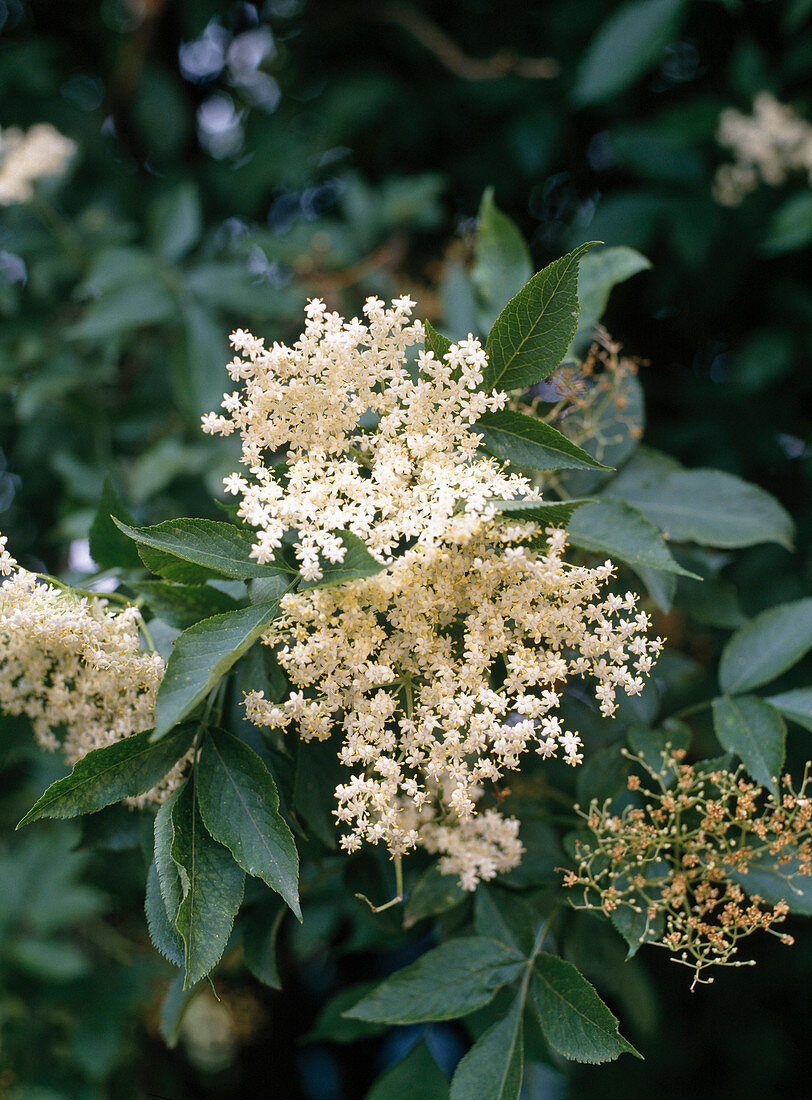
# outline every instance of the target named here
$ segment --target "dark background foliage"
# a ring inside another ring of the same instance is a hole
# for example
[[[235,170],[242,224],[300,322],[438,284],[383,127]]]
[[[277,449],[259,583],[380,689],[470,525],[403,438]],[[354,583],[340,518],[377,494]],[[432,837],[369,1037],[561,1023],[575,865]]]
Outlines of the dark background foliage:
[[[197,417],[220,401],[229,328],[244,323],[274,339],[296,335],[304,297],[316,293],[353,312],[367,293],[410,289],[424,315],[465,331],[466,301],[459,283],[481,194],[488,185],[528,238],[538,268],[584,239],[631,245],[650,258],[653,268],[614,292],[605,323],[631,354],[651,360],[641,373],[648,406],[647,440],[692,466],[719,466],[770,489],[799,522],[798,546],[809,546],[808,366],[812,313],[807,285],[809,225],[778,238],[776,217],[805,180],[760,190],[730,211],[711,198],[712,173],[727,156],[713,141],[719,112],[730,105],[746,112],[761,89],[808,112],[811,3],[695,0],[642,4],[612,65],[589,66],[589,45],[621,5],[603,0],[342,3],[115,0],[55,4],[0,0],[0,126],[51,122],[80,145],[69,179],[32,208],[8,207],[0,218],[0,527],[22,561],[64,570],[69,547],[85,536],[108,469],[143,523],[187,513],[217,515],[210,500],[231,460],[229,444],[200,437]],[[371,954],[360,963],[343,917],[326,903],[291,940],[284,998],[235,969],[220,992],[242,1029],[216,1069],[186,1045],[169,1052],[158,1034],[158,1005],[166,973],[145,944],[141,911],[143,868],[124,813],[111,840],[98,833],[75,855],[76,831],[54,827],[35,840],[4,840],[0,964],[1,1075],[52,1090],[35,1096],[211,1096],[358,1097],[399,1048],[368,1039],[358,1047],[297,1045],[327,994],[395,963]],[[795,949],[762,944],[757,968],[723,973],[713,986],[689,995],[682,973],[652,951],[636,1005],[612,1002],[647,1061],[551,1071],[531,1096],[780,1096],[802,1088],[809,1074],[807,996],[812,970],[810,940],[800,921]],[[746,551],[733,567],[748,614],[809,589],[810,558],[771,547]],[[9,827],[57,770],[29,747],[26,731],[6,723],[2,736],[2,823]],[[428,1032],[434,1054],[451,1062],[463,1047],[453,1028],[434,1026]]]

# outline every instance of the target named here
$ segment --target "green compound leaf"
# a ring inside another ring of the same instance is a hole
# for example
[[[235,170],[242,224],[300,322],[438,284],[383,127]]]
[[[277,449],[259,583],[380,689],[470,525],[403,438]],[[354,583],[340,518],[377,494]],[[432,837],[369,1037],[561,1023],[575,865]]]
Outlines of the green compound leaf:
[[[452,341],[440,333],[427,320],[424,321],[425,337],[425,351],[433,351],[435,358],[439,361],[443,361],[445,355],[449,350],[452,345]]]
[[[340,538],[346,548],[346,553],[343,561],[334,563],[321,559],[323,574],[321,580],[302,583],[301,588],[306,589],[326,587],[371,576],[382,571],[385,567],[373,557],[362,539],[348,531],[335,532]]]
[[[408,1024],[452,1019],[469,1014],[489,1003],[500,987],[514,980],[524,964],[524,959],[519,953],[491,939],[475,936],[450,941],[430,950],[414,963],[384,981],[344,1014],[351,1018],[393,1024]]]
[[[126,523],[133,522],[129,513],[113,489],[111,478],[108,474],[105,479],[101,498],[89,532],[89,549],[92,559],[100,569],[108,569],[117,567],[132,568],[140,568],[141,562],[137,551],[131,540],[118,529],[113,521],[114,516]]]
[[[196,802],[193,782],[187,782],[173,805],[171,854],[179,872],[183,895],[176,915],[175,926],[183,942],[185,974],[184,988],[188,988],[209,973],[222,957],[243,895],[244,875],[226,848],[214,840],[205,829]]]
[[[151,739],[151,731],[145,731],[92,751],[77,761],[69,775],[52,784],[22,819],[17,828],[41,818],[69,818],[94,812],[124,798],[137,796],[149,790],[159,782],[190,747],[195,732],[192,727],[183,727],[157,745]]]
[[[808,687],[789,691],[778,695],[768,697],[765,701],[778,709],[783,716],[812,732],[812,687]]]
[[[498,515],[511,519],[515,522],[534,522],[544,525],[566,526],[575,510],[585,504],[595,503],[590,500],[574,500],[549,502],[520,499],[504,500],[490,499],[488,503],[496,507]]]
[[[564,1057],[573,1061],[595,1064],[613,1060],[623,1053],[630,1053],[638,1057],[643,1057],[618,1033],[618,1021],[597,994],[594,988],[573,965],[558,957],[540,952],[536,960],[532,986],[541,1029],[547,1042]]]
[[[280,601],[275,600],[205,619],[183,632],[175,641],[155,703],[155,727],[152,737],[154,741],[162,738],[198,704],[259,637],[278,614]]]
[[[738,755],[749,773],[757,782],[777,793],[777,780],[781,773],[785,757],[786,726],[779,712],[771,705],[758,697],[745,695],[734,698],[719,698],[713,701],[714,732],[723,748]]]
[[[524,998],[520,996],[515,999],[507,1015],[485,1031],[459,1063],[452,1079],[450,1100],[518,1100],[521,1089],[523,1073],[523,1048],[522,1019]]]
[[[603,102],[621,92],[656,63],[667,45],[678,35],[683,13],[686,6],[685,0],[633,0],[616,8],[599,30],[589,45],[578,68],[572,98],[576,105],[582,106]]]
[[[608,469],[554,428],[532,416],[512,411],[486,412],[471,428],[474,433],[482,436],[482,446],[493,456],[528,470],[581,469]]]
[[[621,491],[614,485],[607,491],[613,496],[619,496],[640,511],[659,528],[669,540],[725,548],[736,548],[771,541],[792,550],[794,526],[791,517],[773,497],[762,489],[735,476],[716,469],[675,470],[660,477],[654,477],[647,483],[636,483]]]
[[[298,898],[298,855],[291,831],[278,811],[279,799],[273,778],[259,756],[243,742],[222,730],[209,730],[199,757],[197,776],[197,798],[204,824],[214,839],[225,845],[245,872],[262,880],[282,897],[301,921],[301,911]]]
[[[420,1042],[402,1061],[385,1072],[373,1085],[367,1094],[365,1100],[396,1100],[396,1098],[413,1098],[421,1100],[448,1100],[449,1096],[448,1080],[442,1070],[437,1065],[424,1042]]]
[[[239,580],[267,576],[272,572],[291,572],[284,564],[262,565],[249,556],[256,539],[253,533],[228,523],[214,520],[184,518],[169,520],[149,528],[133,528],[114,518],[117,528],[141,546],[203,568],[211,573]]]
[[[724,648],[720,661],[719,680],[723,691],[731,694],[749,691],[773,680],[800,660],[812,647],[812,597],[784,604],[761,613],[734,634]]]
[[[691,577],[697,577],[677,564],[657,528],[637,510],[622,501],[608,499],[593,503],[579,510],[569,524],[569,539],[572,544],[582,549],[616,558],[634,567],[644,567]]]
[[[168,918],[167,910],[162,897],[155,862],[149,868],[146,890],[145,912],[150,939],[157,951],[170,962],[179,968],[183,968],[183,945],[174,926]]]
[[[526,389],[545,378],[560,364],[576,332],[578,317],[578,273],[580,257],[596,242],[589,242],[554,262],[535,275],[517,295],[509,301],[496,320],[487,339],[486,350],[489,359],[482,387],[484,391]]]
[[[480,323],[483,330],[488,331],[505,304],[520,291],[533,275],[533,267],[529,249],[515,223],[495,205],[492,188],[488,187],[483,194],[478,215],[478,231],[474,253],[474,265],[471,276],[480,306]]]

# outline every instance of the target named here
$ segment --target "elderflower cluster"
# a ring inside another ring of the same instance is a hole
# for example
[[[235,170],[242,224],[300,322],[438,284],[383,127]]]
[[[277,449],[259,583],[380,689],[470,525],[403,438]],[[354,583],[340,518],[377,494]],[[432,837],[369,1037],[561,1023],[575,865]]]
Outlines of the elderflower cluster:
[[[161,656],[139,651],[140,612],[132,606],[113,613],[104,599],[83,597],[42,582],[36,575],[19,568],[5,548],[6,539],[0,536],[0,573],[7,578],[0,586],[0,708],[9,714],[28,716],[41,747],[52,751],[60,748],[71,764],[91,751],[151,727],[155,695],[165,668]],[[170,789],[179,776],[173,772],[163,782],[157,796]]]
[[[33,197],[33,182],[43,178],[62,174],[76,150],[76,144],[49,124],[40,123],[25,131],[15,128],[0,129],[0,207],[27,202]]]
[[[643,924],[639,940],[667,948],[678,962],[694,970],[694,986],[706,967],[752,965],[733,959],[741,939],[763,928],[790,945],[793,941],[772,928],[784,920],[790,908],[784,900],[769,906],[756,892],[747,896],[739,879],[753,869],[783,880],[787,891],[799,893],[793,879],[812,875],[812,801],[806,793],[810,779],[808,770],[797,793],[788,774],[782,778],[783,795],[777,797],[744,777],[742,768],[707,773],[681,762],[685,752],[668,749],[662,754],[663,768],[657,772],[641,756],[627,755],[646,775],[632,774],[627,782],[634,799],[617,815],[608,801],[601,805],[594,801],[583,815],[592,836],[575,842],[577,870],[565,872],[564,885],[579,890],[580,903],[573,901],[574,906],[613,914],[619,909]]]
[[[544,758],[561,757],[573,767],[583,760],[579,735],[565,727],[556,712],[568,677],[590,675],[597,681],[595,692],[604,716],[615,712],[617,691],[639,694],[662,641],[646,638],[649,616],[636,610],[636,598],[602,593],[613,566],[575,567],[564,561],[565,533],[549,527],[543,552],[516,543],[538,532],[537,525],[503,526],[492,522],[463,546],[444,541],[429,547],[418,544],[378,575],[344,585],[288,594],[282,599],[283,615],[266,636],[296,690],[278,706],[255,692],[246,698],[248,717],[258,724],[281,728],[295,722],[303,739],[325,739],[338,729],[343,737],[339,758],[353,773],[337,790],[337,820],[349,829],[340,842],[350,852],[365,842],[385,843],[394,857],[418,845],[447,854],[442,869],[459,873],[469,889],[490,868],[494,853],[475,854],[496,839],[498,870],[514,866],[520,853],[513,825],[496,825],[496,816],[472,826],[483,784],[519,767],[522,756],[532,749]],[[425,831],[415,827],[409,812],[436,802],[435,813]]]
[[[276,343],[267,350],[263,341],[239,330],[231,340],[240,353],[228,367],[233,380],[245,382],[243,391],[224,396],[223,406],[230,416],[209,413],[203,419],[203,431],[227,435],[238,430],[242,438],[242,460],[251,477],[234,474],[225,479],[226,490],[240,497],[239,516],[259,532],[252,553],[259,562],[271,562],[288,528],[297,531],[295,550],[303,578],[316,581],[322,577],[322,561],[342,562],[347,548],[335,532],[348,531],[362,539],[378,562],[389,563],[400,542],[415,539],[428,546],[441,537],[463,542],[483,517],[494,515],[493,499],[540,498],[526,477],[506,473],[496,461],[476,455],[480,438],[470,429],[484,412],[504,407],[506,394],[480,391],[487,359],[478,339],[461,340],[440,360],[430,351],[409,352],[425,335],[422,323],[411,320],[412,300],[402,296],[388,308],[376,298],[368,298],[363,309],[366,321],[346,321],[317,299],[308,303],[305,333],[290,347]],[[285,480],[274,470],[274,455],[286,447]]]
[[[731,150],[735,160],[718,168],[714,182],[714,196],[721,205],[736,206],[762,182],[770,186],[781,186],[792,171],[804,171],[812,184],[812,126],[786,105],[782,104],[766,91],[755,97],[752,116],[744,115],[734,109],[727,109],[721,113],[716,137],[719,144]]]

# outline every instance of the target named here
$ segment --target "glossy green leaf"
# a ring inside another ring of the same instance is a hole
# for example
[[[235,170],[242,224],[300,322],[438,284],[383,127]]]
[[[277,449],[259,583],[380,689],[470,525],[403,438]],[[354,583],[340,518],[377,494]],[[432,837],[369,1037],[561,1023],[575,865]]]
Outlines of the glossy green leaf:
[[[449,1088],[447,1079],[433,1058],[424,1042],[419,1042],[401,1062],[386,1071],[373,1085],[366,1095],[365,1100],[394,1100],[412,1098],[423,1100],[448,1100]]]
[[[713,701],[714,732],[723,748],[739,756],[750,775],[759,783],[776,793],[778,788],[776,781],[782,770],[785,756],[786,726],[780,714],[772,705],[755,696],[745,695],[732,698],[719,698]]]
[[[632,485],[620,491],[613,484],[608,491],[612,496],[619,496],[644,514],[672,541],[728,548],[747,546],[765,542],[775,542],[791,550],[794,527],[791,517],[773,497],[762,489],[726,472],[713,469],[678,470],[645,484]]]
[[[208,974],[219,961],[225,949],[243,893],[244,875],[227,849],[212,838],[204,827],[195,799],[194,785],[191,780],[184,787],[173,806],[171,855],[179,871],[183,896],[176,915],[175,925],[184,945],[185,989]]]
[[[504,500],[491,499],[488,503],[497,507],[497,515],[510,518],[515,522],[535,522],[545,526],[550,525],[567,525],[573,513],[582,506],[593,502],[586,500],[549,501],[537,501],[520,499]]]
[[[293,836],[278,810],[279,798],[273,778],[259,756],[243,742],[225,731],[209,729],[201,750],[197,773],[197,798],[204,824],[211,835],[230,850],[236,861],[247,874],[258,877],[281,896],[301,920],[301,912],[298,897],[298,856]]]
[[[620,500],[604,499],[579,509],[570,522],[568,530],[571,544],[585,550],[625,562],[633,567],[640,566],[676,574],[695,576],[678,565],[656,527],[637,510]]]
[[[523,1046],[522,1019],[524,1000],[523,996],[517,996],[505,1017],[494,1024],[482,1034],[457,1066],[451,1085],[450,1100],[519,1100],[523,1075]]]
[[[666,46],[678,36],[686,0],[632,0],[614,8],[587,48],[579,64],[572,93],[573,101],[580,106],[603,102],[617,95],[639,78],[658,61]]]
[[[529,470],[537,470],[606,468],[557,430],[535,417],[508,410],[484,413],[470,430],[482,437],[482,445],[488,452],[501,460]]]
[[[279,612],[279,601],[271,601],[205,619],[183,632],[175,641],[155,702],[155,728],[151,738],[158,740],[189,714],[268,627]]]
[[[474,265],[471,276],[480,307],[480,326],[483,331],[488,331],[507,302],[520,291],[533,275],[533,265],[528,247],[514,222],[495,205],[492,188],[487,188],[482,197],[478,217],[478,230],[474,253]]]
[[[450,1019],[466,1015],[489,1003],[499,988],[515,979],[525,961],[519,953],[490,939],[482,937],[468,937],[449,941],[429,951],[414,963],[391,976],[344,1014],[351,1018],[394,1024],[407,1024]]]
[[[135,797],[149,790],[165,776],[176,762],[190,747],[194,734],[193,728],[186,726],[156,745],[151,738],[151,731],[144,731],[90,752],[76,762],[70,774],[52,784],[19,823],[19,827],[41,818],[69,818],[97,811],[124,798]]]
[[[780,605],[763,612],[738,630],[727,643],[722,653],[719,670],[719,680],[723,691],[732,694],[749,691],[773,680],[800,660],[812,647],[812,597]]]
[[[579,260],[593,244],[587,243],[538,272],[515,297],[510,300],[496,319],[487,340],[488,363],[482,387],[484,391],[526,389],[545,378],[560,364],[575,334],[578,318],[578,298],[577,293]]]
[[[275,571],[289,571],[286,566],[261,565],[249,555],[256,540],[252,532],[224,522],[202,519],[181,518],[167,521],[149,528],[134,528],[114,519],[119,529],[140,545],[159,551],[224,576],[240,580],[266,576]]]
[[[783,716],[800,725],[812,733],[812,687],[793,690],[769,697],[765,700],[780,711]]]
[[[627,1052],[641,1058],[640,1054],[618,1033],[618,1021],[599,997],[594,988],[573,965],[558,957],[541,952],[536,959],[532,987],[540,1025],[545,1038],[553,1048],[564,1057],[574,1061],[595,1064],[613,1060],[621,1054]]]

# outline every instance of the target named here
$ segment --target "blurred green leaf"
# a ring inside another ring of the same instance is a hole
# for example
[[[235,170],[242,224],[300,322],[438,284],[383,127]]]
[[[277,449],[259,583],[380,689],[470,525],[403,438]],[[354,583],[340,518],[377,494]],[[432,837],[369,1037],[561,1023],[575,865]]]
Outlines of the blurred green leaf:
[[[584,550],[624,561],[633,567],[641,566],[681,575],[692,576],[675,561],[655,525],[638,511],[622,501],[609,498],[580,507],[570,521],[568,530],[571,543]]]
[[[480,309],[480,329],[487,333],[507,302],[520,291],[534,274],[529,250],[515,223],[495,205],[492,188],[487,188],[482,197],[478,218],[478,229],[471,280],[477,293]]]
[[[199,242],[202,231],[202,209],[197,185],[189,180],[170,187],[154,200],[147,212],[147,220],[154,250],[169,261],[175,262],[184,256]]]
[[[397,1097],[418,1097],[422,1100],[448,1100],[449,1091],[447,1078],[434,1060],[424,1042],[419,1042],[403,1060],[385,1072],[375,1083],[366,1095],[365,1100],[393,1100]]]
[[[579,65],[572,93],[573,102],[580,107],[603,102],[619,94],[654,65],[660,58],[666,46],[678,35],[686,5],[685,0],[631,0],[615,9],[590,43]]]
[[[720,685],[725,693],[732,694],[749,691],[773,680],[800,660],[812,647],[812,598],[796,601],[768,609],[740,628],[727,643],[722,653],[719,670]]]

